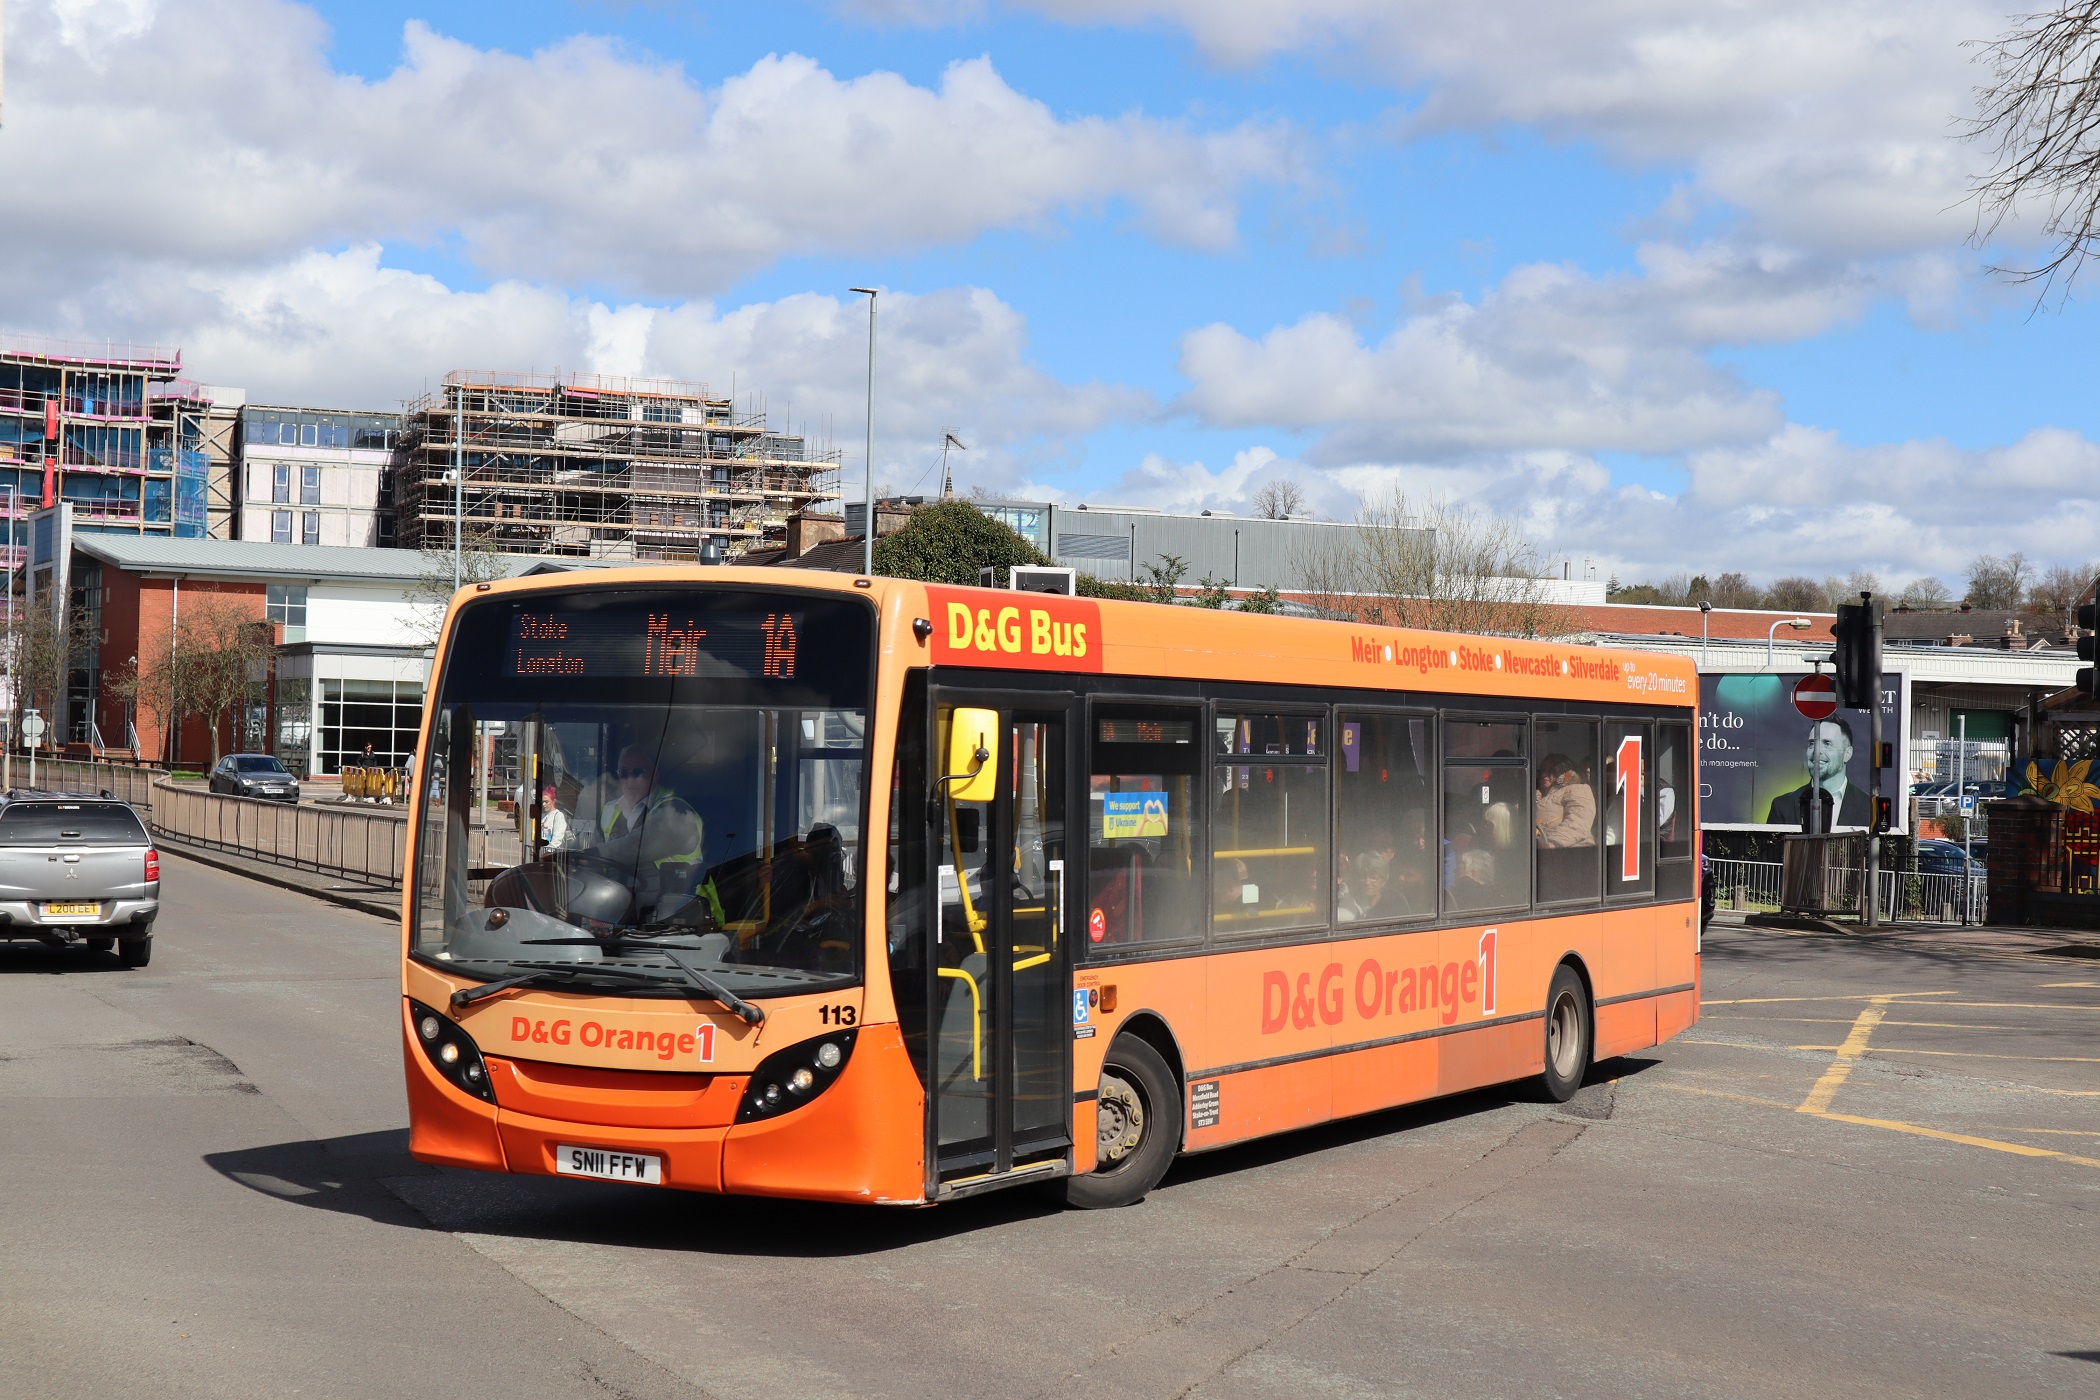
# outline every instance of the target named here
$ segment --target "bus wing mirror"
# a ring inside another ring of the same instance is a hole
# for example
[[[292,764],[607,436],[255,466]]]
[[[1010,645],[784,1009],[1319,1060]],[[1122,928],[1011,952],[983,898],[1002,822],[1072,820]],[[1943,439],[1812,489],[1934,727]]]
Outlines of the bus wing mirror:
[[[942,775],[950,784],[947,796],[955,802],[985,802],[993,799],[996,792],[996,767],[994,741],[998,725],[998,712],[992,709],[958,708],[951,713],[946,764]]]

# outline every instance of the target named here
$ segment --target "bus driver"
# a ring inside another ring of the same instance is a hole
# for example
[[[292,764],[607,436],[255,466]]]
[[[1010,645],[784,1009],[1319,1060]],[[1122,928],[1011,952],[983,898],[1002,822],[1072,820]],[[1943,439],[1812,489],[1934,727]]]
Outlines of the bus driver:
[[[604,804],[598,815],[599,838],[593,852],[629,874],[639,907],[657,904],[668,896],[688,895],[702,858],[703,830],[699,815],[669,787],[658,785],[655,757],[639,744],[622,749],[614,775],[619,783],[615,799]]]

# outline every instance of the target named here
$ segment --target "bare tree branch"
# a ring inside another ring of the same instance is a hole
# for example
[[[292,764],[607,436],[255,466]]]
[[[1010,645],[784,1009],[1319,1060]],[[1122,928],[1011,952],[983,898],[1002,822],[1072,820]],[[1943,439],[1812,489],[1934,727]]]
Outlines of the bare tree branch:
[[[1972,242],[1981,247],[2025,206],[2036,203],[2047,212],[2042,227],[2053,243],[2048,256],[2030,267],[1992,266],[1991,271],[2020,283],[2040,283],[2042,300],[2056,287],[2066,297],[2084,263],[2100,251],[2100,0],[2068,0],[2053,10],[2019,16],[2012,31],[1979,48],[1979,60],[1991,68],[1994,81],[1978,90],[1978,114],[1966,122],[1965,138],[1986,144],[1993,154],[1993,168],[1970,182],[1978,207]]]
[[[1465,633],[1531,637],[1564,636],[1578,630],[1571,612],[1547,599],[1541,553],[1513,522],[1479,514],[1442,497],[1413,500],[1397,489],[1388,497],[1364,500],[1354,529],[1332,531],[1329,541],[1298,561],[1308,598],[1325,615],[1374,624]]]

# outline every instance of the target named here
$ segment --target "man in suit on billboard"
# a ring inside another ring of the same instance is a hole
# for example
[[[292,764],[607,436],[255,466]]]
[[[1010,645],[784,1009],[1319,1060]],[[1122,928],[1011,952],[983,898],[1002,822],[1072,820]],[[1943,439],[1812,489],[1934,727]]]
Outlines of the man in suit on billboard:
[[[1869,797],[1865,790],[1850,786],[1846,769],[1855,749],[1850,723],[1839,716],[1811,723],[1807,749],[1809,783],[1773,798],[1766,823],[1826,832],[1841,828],[1865,829],[1870,824]],[[1814,793],[1820,808],[1816,824],[1810,826],[1810,792]]]

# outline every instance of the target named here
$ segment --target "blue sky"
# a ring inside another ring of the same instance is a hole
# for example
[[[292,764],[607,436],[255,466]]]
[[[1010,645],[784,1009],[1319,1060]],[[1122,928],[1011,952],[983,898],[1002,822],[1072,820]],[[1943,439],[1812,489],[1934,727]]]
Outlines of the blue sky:
[[[1984,154],[1950,138],[1979,76],[1961,44],[1996,30],[1991,7],[1954,0],[1683,6],[1519,1],[1487,11],[1414,0],[844,0],[840,3],[287,3],[283,0],[16,0],[0,178],[58,186],[55,219],[0,231],[20,275],[0,292],[0,327],[29,332],[174,340],[196,376],[278,400],[384,406],[460,365],[662,375],[762,391],[769,412],[832,427],[857,487],[865,314],[850,284],[885,288],[877,480],[913,486],[949,426],[973,441],[961,477],[997,492],[1229,511],[1281,476],[1334,519],[1389,493],[1450,495],[1522,521],[1543,546],[1636,578],[1678,571],[1958,576],[1975,554],[2020,549],[2048,564],[2086,557],[2099,431],[2081,379],[2092,319],[2079,300],[2042,309],[1982,267],[2023,247],[1972,248],[1962,189]],[[137,149],[125,132],[157,142],[144,199],[128,205],[79,172]]]

